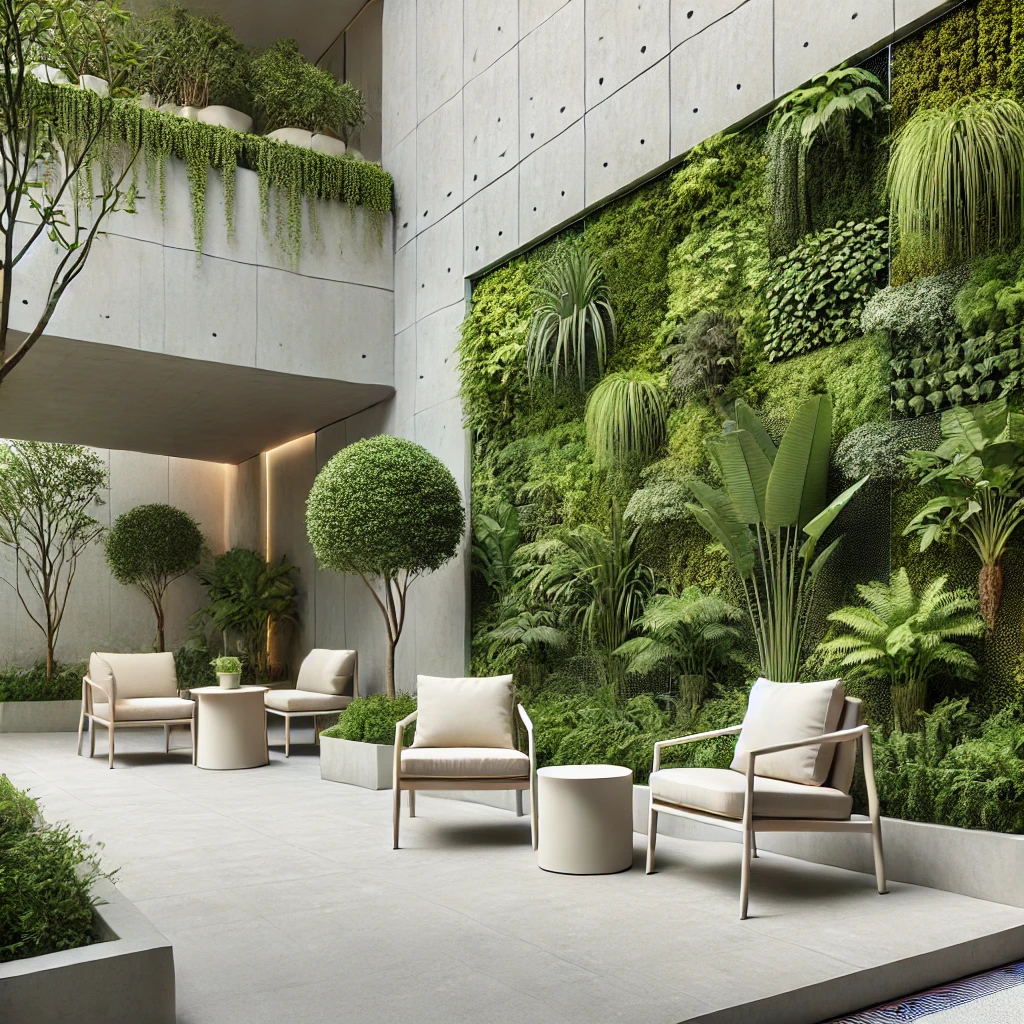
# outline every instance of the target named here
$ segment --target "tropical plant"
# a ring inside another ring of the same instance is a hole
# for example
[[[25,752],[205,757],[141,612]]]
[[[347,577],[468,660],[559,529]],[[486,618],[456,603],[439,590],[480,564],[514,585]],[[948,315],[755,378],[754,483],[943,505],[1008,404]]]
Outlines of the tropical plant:
[[[1013,98],[995,95],[971,95],[945,106],[926,106],[917,111],[895,136],[889,168],[887,189],[902,256],[922,266],[960,262],[982,254],[993,248],[1021,241],[1021,208],[1024,197],[1024,108]]]
[[[701,525],[724,548],[741,581],[756,640],[762,675],[780,682],[798,681],[808,620],[813,609],[818,575],[841,541],[838,537],[818,553],[816,545],[866,480],[860,480],[829,502],[827,494],[833,404],[826,394],[808,399],[798,408],[777,447],[750,406],[737,401],[735,423],[728,423],[722,436],[705,442],[723,481],[723,491],[695,478],[688,482],[696,500],[686,505]]]
[[[588,443],[595,456],[596,465],[606,469],[620,468],[632,460],[644,460],[652,457],[665,440],[667,413],[661,381],[651,374],[638,369],[611,374],[604,378],[595,386],[587,400],[585,419]]]
[[[771,361],[810,351],[822,345],[838,343],[857,335],[865,303],[883,285],[888,269],[888,237],[885,217],[862,223],[845,222],[807,238],[791,253],[774,266],[767,294],[769,325],[764,348]]]
[[[238,634],[238,650],[243,653],[246,669],[262,679],[270,677],[269,639],[273,629],[284,624],[296,622],[297,567],[282,559],[280,563],[272,564],[257,552],[236,546],[195,571],[197,577],[207,590],[208,603],[194,613],[193,620],[197,624],[207,622],[223,634],[223,650],[227,650],[229,633]]]
[[[81,554],[102,535],[103,525],[91,514],[95,507],[103,504],[100,493],[107,488],[107,468],[98,455],[82,446],[26,441],[9,440],[0,442],[0,543],[12,549],[14,579],[0,578],[13,591],[26,614],[44,635],[46,647],[46,681],[53,679],[55,649]]]
[[[438,569],[455,555],[465,530],[465,512],[457,482],[444,464],[420,445],[395,437],[383,435],[355,442],[334,455],[317,476],[306,503],[307,536],[320,566],[362,578],[384,618],[387,636],[386,681],[388,697],[395,697],[394,655],[404,627],[409,586],[419,577]]]
[[[242,670],[242,662],[237,656],[217,656],[210,661],[210,664],[218,675],[223,674],[240,675]]]
[[[157,629],[155,649],[161,652],[165,650],[165,618],[163,599],[169,585],[195,568],[199,563],[204,545],[203,535],[195,519],[184,511],[166,504],[151,504],[138,506],[118,516],[106,538],[106,561],[115,579],[125,585],[138,587],[150,602],[156,617]]]
[[[1003,583],[1002,558],[1024,516],[1024,414],[1010,412],[1004,399],[984,405],[954,408],[943,413],[941,424],[943,441],[934,452],[914,451],[908,455],[908,468],[924,488],[933,487],[939,494],[926,501],[904,530],[904,535],[919,535],[921,552],[927,550],[934,542],[952,542],[963,537],[982,563],[978,583],[981,613],[988,627],[993,628],[1001,602]]]
[[[398,693],[393,699],[383,694],[376,694],[355,698],[340,715],[336,725],[324,731],[321,735],[331,738],[339,738],[352,741],[392,746],[395,738],[395,725],[417,709],[416,695],[407,693]],[[405,745],[411,745],[415,734],[415,722],[405,729],[404,739]]]
[[[940,671],[954,671],[961,680],[975,678],[978,668],[975,658],[957,642],[983,633],[985,626],[977,612],[977,599],[966,590],[948,591],[945,575],[928,583],[917,597],[904,567],[893,572],[889,584],[877,581],[855,587],[862,604],[842,608],[828,615],[829,620],[847,628],[848,632],[822,643],[819,650],[824,663],[855,672],[862,678],[887,680],[890,688],[895,728],[906,731],[920,728],[920,714],[926,707],[928,682]]]
[[[969,336],[1001,331],[1008,327],[1019,325],[1024,321],[1024,246],[1019,246],[1011,252],[997,252],[978,260],[971,266],[969,274],[961,274],[962,286],[953,304],[958,323]]]
[[[625,642],[616,652],[628,660],[628,672],[645,675],[660,667],[669,667],[678,681],[682,701],[688,715],[695,715],[705,698],[716,673],[728,662],[741,660],[736,646],[742,635],[734,624],[744,618],[741,610],[718,596],[707,593],[692,585],[675,594],[659,594],[650,599],[638,623],[638,629],[644,634]]]
[[[251,78],[255,107],[263,132],[269,132],[284,127],[301,128],[315,133],[328,132],[341,136],[360,127],[365,119],[365,101],[360,91],[348,82],[340,83],[326,70],[306,60],[294,39],[280,39],[260,54],[252,61]]]
[[[530,609],[513,607],[505,609],[505,617],[495,626],[484,633],[481,638],[486,647],[489,662],[497,669],[507,668],[511,670],[518,668],[524,659],[538,657],[542,649],[560,651],[567,647],[569,640],[566,631],[559,626],[559,614],[551,608]]]
[[[557,390],[559,370],[577,373],[581,390],[585,389],[590,349],[597,366],[598,376],[602,376],[617,329],[601,258],[594,255],[586,241],[581,237],[566,241],[557,247],[543,268],[534,289],[534,310],[527,339],[526,358],[528,374],[532,380],[550,372]]]
[[[775,106],[766,138],[769,189],[772,199],[773,237],[780,251],[790,251],[810,229],[811,221],[807,183],[807,158],[815,144],[838,146],[844,154],[849,153],[851,124],[858,119],[871,121],[886,106],[882,83],[866,69],[844,66],[814,77],[807,85],[788,94]]]
[[[114,147],[106,141],[113,103],[88,91],[41,83],[28,71],[34,59],[73,23],[77,47],[85,48],[118,80],[117,53],[111,42],[111,11],[124,15],[114,4],[103,8],[107,15],[94,22],[82,14],[78,0],[0,0],[0,165],[3,169],[0,221],[0,386],[43,335],[68,287],[81,273],[110,214],[118,209],[133,213],[137,192],[132,170],[142,139],[130,136]],[[27,310],[13,300],[16,294],[45,294],[42,308]],[[48,248],[54,259],[25,261],[35,247]],[[90,169],[95,158],[102,158],[102,172],[95,182]],[[85,119],[70,115],[71,108],[86,113]]]
[[[960,326],[953,305],[965,281],[965,271],[961,268],[955,268],[936,275],[920,277],[901,285],[890,285],[875,293],[865,305],[860,324],[863,333],[887,332],[904,344],[915,347],[941,344],[957,336]]]
[[[473,567],[479,574],[486,586],[492,590],[500,604],[514,583],[514,572],[513,557],[522,540],[522,535],[517,508],[506,501],[500,500],[489,510],[490,514],[483,512],[475,512],[473,518]]]
[[[588,524],[535,542],[522,548],[520,575],[529,581],[530,591],[535,600],[557,610],[563,629],[577,632],[583,641],[593,646],[601,658],[608,682],[619,689],[625,677],[625,661],[618,652],[623,643],[635,635],[646,601],[656,588],[654,574],[642,561],[637,540],[638,531],[625,529],[617,504],[613,502],[608,533]]]
[[[712,309],[697,314],[677,328],[673,342],[663,350],[663,358],[671,364],[671,388],[678,400],[683,402],[695,395],[702,394],[710,401],[719,396],[739,368],[742,349],[739,338],[739,324],[735,318]]]

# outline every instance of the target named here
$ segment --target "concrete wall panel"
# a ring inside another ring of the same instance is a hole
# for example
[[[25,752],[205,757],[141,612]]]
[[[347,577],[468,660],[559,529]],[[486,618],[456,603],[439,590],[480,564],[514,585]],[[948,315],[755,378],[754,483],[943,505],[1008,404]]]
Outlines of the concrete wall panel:
[[[584,207],[585,153],[584,123],[580,121],[530,155],[520,166],[520,245],[524,244],[545,234],[552,229],[575,218]]]
[[[417,108],[417,23],[416,0],[384,0],[382,16],[382,127],[382,152],[386,157],[400,141],[415,130],[418,121]]]
[[[519,212],[519,170],[518,166],[472,198],[465,205],[465,275],[471,276],[485,266],[501,258],[503,254],[518,246]]]
[[[226,506],[225,525],[225,548],[240,546],[262,551],[264,545],[259,531],[260,513],[260,481],[262,457],[257,456],[238,465],[225,467]]]
[[[395,395],[389,404],[390,432],[398,436],[413,437],[413,419],[417,410],[417,368],[418,364],[417,349],[417,333],[420,328],[414,325],[396,336],[395,353]],[[429,324],[434,316],[439,316],[444,312],[440,312],[424,319],[420,324]]]
[[[465,316],[465,302],[461,302],[443,309],[420,321],[416,327],[415,414],[419,413],[458,396],[459,386],[457,346],[459,338],[459,328]]]
[[[463,150],[463,102],[461,93],[446,103],[422,122],[417,132],[417,206],[415,211],[417,230],[425,230],[461,204],[463,199],[463,174],[460,156]]]
[[[459,301],[465,294],[464,275],[461,270],[463,263],[463,213],[461,207],[419,236],[417,240],[417,265],[416,312],[418,320],[440,309]]]
[[[518,43],[518,0],[464,0],[464,79],[466,83],[486,69]]]
[[[467,84],[464,91],[464,194],[467,199],[517,164],[519,158],[518,55],[512,52],[501,58]]]
[[[894,6],[895,24],[897,30],[905,30],[911,27],[926,23],[939,15],[948,5],[936,3],[936,0],[895,0]]]
[[[459,93],[463,83],[463,0],[431,0],[417,4],[416,51],[418,121],[423,122],[427,116]]]
[[[671,0],[671,43],[673,47],[701,32],[709,26],[730,14],[748,0]]]
[[[774,78],[772,68],[772,0],[749,0],[729,17],[718,21],[674,50],[671,59],[671,156],[680,156],[701,141],[732,125],[772,102],[774,98]]]
[[[586,105],[589,110],[667,55],[670,47],[669,5],[663,0],[637,0],[625,4],[618,0],[588,0],[586,8],[585,38],[586,80]]]
[[[521,39],[532,32],[559,10],[570,0],[519,0],[519,31]]]
[[[586,141],[586,202],[588,206],[611,195],[669,160],[670,148],[669,61],[663,60],[589,112],[585,119]]]
[[[416,260],[417,242],[413,240],[402,248],[397,250],[395,256],[395,329],[399,334],[415,323],[417,292],[416,269]]]
[[[419,228],[416,218],[417,192],[417,147],[417,133],[413,132],[404,138],[383,160],[383,166],[391,173],[394,180],[394,246],[397,251],[415,236]]]
[[[571,0],[522,41],[519,47],[520,153],[523,158],[558,134],[584,114],[584,5],[583,0]]]
[[[775,0],[775,90],[777,95],[782,95],[801,85],[814,75],[834,66],[863,50],[876,46],[879,40],[887,38],[894,30],[894,8],[892,0],[834,0],[824,5],[817,0]]]

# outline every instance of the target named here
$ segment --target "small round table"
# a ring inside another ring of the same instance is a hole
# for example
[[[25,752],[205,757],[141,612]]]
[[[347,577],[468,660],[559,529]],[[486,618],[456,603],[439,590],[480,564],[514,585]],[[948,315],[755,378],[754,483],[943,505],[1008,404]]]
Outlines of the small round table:
[[[193,764],[203,769],[224,770],[253,768],[269,764],[266,717],[264,698],[267,686],[245,686],[229,689],[214,686],[191,689],[197,704],[195,722],[196,733]]]
[[[537,772],[538,826],[538,866],[547,871],[571,874],[599,874],[620,872],[631,868],[633,858],[633,822],[632,818],[633,774],[631,769],[612,765],[569,765],[543,768]]]

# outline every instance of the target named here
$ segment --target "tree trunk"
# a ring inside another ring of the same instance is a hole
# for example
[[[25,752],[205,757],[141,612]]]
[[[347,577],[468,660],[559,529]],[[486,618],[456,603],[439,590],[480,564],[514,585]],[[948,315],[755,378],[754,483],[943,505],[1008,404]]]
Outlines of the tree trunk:
[[[895,728],[901,732],[913,732],[922,730],[923,722],[920,713],[925,710],[927,691],[925,682],[915,682],[898,684],[891,687],[891,698]]]
[[[48,635],[47,640],[46,665],[46,682],[49,683],[52,681],[54,665],[54,655],[53,638]]]
[[[157,621],[157,651],[162,653],[165,649],[165,630],[164,613],[161,605],[155,605]]]
[[[395,687],[394,668],[396,642],[389,639],[387,646],[386,669],[386,693],[389,698],[394,699],[396,695]]]
[[[979,590],[980,610],[989,630],[994,628],[998,611],[1000,607],[1003,585],[1003,571],[1000,563],[982,565],[979,575]]]

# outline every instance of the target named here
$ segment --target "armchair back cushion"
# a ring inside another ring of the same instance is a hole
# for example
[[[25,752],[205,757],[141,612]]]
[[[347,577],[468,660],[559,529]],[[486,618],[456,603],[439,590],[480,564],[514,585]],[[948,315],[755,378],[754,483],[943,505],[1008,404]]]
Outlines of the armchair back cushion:
[[[343,650],[312,649],[302,662],[296,682],[296,689],[305,691],[337,696],[345,695],[354,696],[357,667],[357,655],[355,651]]]
[[[856,761],[860,743],[860,739],[853,741],[836,744],[830,779],[828,786],[849,795],[853,780]],[[843,711],[838,726],[838,731],[856,728],[862,724],[862,705],[859,699],[847,697],[844,702]]]
[[[511,675],[486,678],[442,678],[419,675],[418,680],[416,732],[412,747],[466,747],[514,749],[512,726],[513,679]]]
[[[111,679],[116,682],[117,700],[156,697],[178,697],[178,687],[173,654],[169,652],[157,653],[94,653],[90,656],[89,677],[100,686],[108,687]]]
[[[844,708],[845,692],[840,679],[809,683],[777,683],[760,677],[753,685],[731,769],[746,773],[748,760],[747,752],[753,749],[809,738],[836,731]],[[797,748],[756,757],[755,775],[818,787],[827,780],[832,766],[835,744],[811,744]]]

